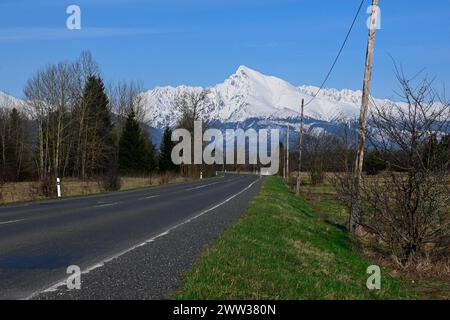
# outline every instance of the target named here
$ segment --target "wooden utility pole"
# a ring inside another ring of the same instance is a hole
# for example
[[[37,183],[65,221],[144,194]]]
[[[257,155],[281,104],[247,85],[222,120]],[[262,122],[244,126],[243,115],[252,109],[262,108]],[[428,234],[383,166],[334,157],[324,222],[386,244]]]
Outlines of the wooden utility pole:
[[[287,129],[287,133],[286,150],[286,179],[289,179],[290,171],[289,164],[290,146],[290,127],[288,124]]]
[[[301,104],[300,112],[301,116],[300,128],[299,135],[299,149],[298,170],[297,181],[296,190],[296,195],[300,195],[301,172],[302,168],[302,159],[303,143],[303,139],[304,119],[304,99],[302,99]]]
[[[374,50],[378,11],[379,0],[373,0],[369,29],[368,43],[367,47],[365,68],[362,99],[358,133],[358,145],[354,176],[355,186],[355,202],[349,216],[349,230],[353,232],[356,228],[359,221],[360,213],[360,187],[362,179],[364,155],[365,150],[367,115],[368,111],[370,94],[370,85],[372,77],[372,71]]]

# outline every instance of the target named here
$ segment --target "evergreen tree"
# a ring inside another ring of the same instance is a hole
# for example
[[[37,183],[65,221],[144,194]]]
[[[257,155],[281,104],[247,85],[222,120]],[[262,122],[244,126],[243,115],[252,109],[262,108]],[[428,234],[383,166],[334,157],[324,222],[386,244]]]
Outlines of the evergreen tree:
[[[450,170],[450,134],[447,134],[441,138],[439,145],[437,147],[438,156],[441,163],[446,164],[447,169]]]
[[[376,151],[371,151],[366,154],[365,164],[364,162],[364,164],[365,170],[368,175],[376,175],[387,169],[387,165],[385,160],[383,156],[380,152]]]
[[[142,139],[144,143],[144,166],[145,171],[150,172],[155,170],[157,166],[156,148],[151,139],[149,135],[144,131],[142,131],[141,134]]]
[[[121,171],[127,173],[148,172],[153,171],[156,165],[154,146],[146,133],[141,130],[139,123],[136,118],[135,112],[131,111],[128,116],[119,143],[119,162]]]
[[[94,126],[96,135],[100,135],[105,136],[105,132],[109,133],[112,128],[111,112],[109,106],[109,101],[107,96],[105,92],[105,88],[103,82],[101,78],[94,76],[89,77],[85,88],[84,97],[84,101],[86,102],[88,111],[91,117],[89,119]],[[105,137],[105,140],[111,140],[111,137]]]
[[[113,131],[112,116],[108,99],[102,79],[96,76],[90,76],[87,80],[83,93],[82,102],[74,111],[74,117],[78,126],[76,131],[77,135],[75,153],[76,156],[75,171],[83,177],[92,174],[102,174],[106,172],[110,166],[114,158],[115,149],[116,149],[113,137]]]
[[[171,155],[174,144],[171,139],[172,134],[172,130],[168,127],[166,127],[164,131],[163,137],[160,148],[159,163],[159,167],[160,171],[164,172],[169,171],[175,171],[178,167],[172,162]]]
[[[26,169],[31,165],[30,160],[31,157],[26,146],[29,133],[29,128],[27,124],[27,120],[24,114],[13,108],[11,111],[1,110],[0,115],[0,180],[7,181],[18,181],[26,177],[28,173]]]
[[[23,169],[24,164],[24,160],[25,134],[25,121],[22,115],[14,107],[10,114],[10,130],[8,138],[9,142],[9,147],[7,151],[9,159],[9,164],[12,170],[11,174],[13,175],[14,180],[19,180]]]

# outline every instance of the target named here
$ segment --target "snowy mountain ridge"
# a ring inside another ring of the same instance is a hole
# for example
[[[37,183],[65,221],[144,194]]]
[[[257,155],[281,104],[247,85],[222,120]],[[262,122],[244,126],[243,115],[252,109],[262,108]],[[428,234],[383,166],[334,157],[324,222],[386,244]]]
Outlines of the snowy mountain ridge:
[[[0,107],[6,108],[7,109],[11,109],[15,108],[19,109],[23,107],[24,104],[23,101],[10,95],[9,95],[2,91],[0,91]]]
[[[344,120],[349,121],[357,119],[359,115],[362,91],[324,89],[317,94],[319,88],[312,86],[295,86],[275,76],[268,76],[245,66],[240,66],[237,71],[222,83],[205,89],[209,90],[206,109],[203,114],[207,119],[216,121],[223,124],[248,123],[254,122],[267,123],[274,119],[281,123],[295,122],[298,117],[302,98],[308,103],[316,93],[316,98],[305,107],[305,116],[311,120],[331,124],[337,120]],[[156,88],[141,93],[142,102],[146,112],[147,121],[154,127],[158,129],[175,125],[180,113],[175,102],[180,95],[186,93],[203,91],[203,87],[194,87],[183,85],[176,87],[169,86]],[[11,109],[15,107],[19,108],[24,105],[23,101],[8,95],[0,91],[0,106]],[[389,100],[376,100],[382,104]]]
[[[272,76],[268,76],[244,66],[240,66],[237,71],[222,83],[209,88],[208,103],[205,114],[208,119],[214,119],[224,123],[232,123],[243,122],[249,119],[289,119],[298,117],[302,98],[308,103],[317,92],[319,88],[311,86],[303,86],[297,87],[279,78]],[[312,102],[305,107],[305,116],[317,120],[331,122],[338,120],[355,120],[359,115],[362,92],[360,91],[329,89],[323,89]],[[147,110],[148,118],[156,127],[173,126],[179,114],[174,102],[177,96],[186,92],[199,91],[203,88],[186,86],[174,87],[159,87],[142,93],[145,109]],[[376,100],[383,103],[387,100]]]

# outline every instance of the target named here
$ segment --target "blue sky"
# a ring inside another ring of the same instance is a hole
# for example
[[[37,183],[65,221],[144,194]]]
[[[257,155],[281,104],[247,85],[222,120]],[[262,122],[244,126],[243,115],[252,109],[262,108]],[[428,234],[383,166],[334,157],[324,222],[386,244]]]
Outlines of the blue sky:
[[[101,66],[105,81],[131,80],[139,81],[147,90],[156,86],[186,84],[190,85],[211,86],[223,81],[242,64],[267,74],[278,76],[296,85],[319,85],[333,60],[359,4],[359,0],[332,1],[302,0],[44,0],[0,0],[0,90],[22,98],[25,81],[37,70],[49,63],[74,59],[84,50],[90,50]],[[417,0],[380,0],[382,29],[377,34],[372,94],[378,97],[392,97],[396,87],[391,56],[401,63],[407,73],[413,74],[425,68],[426,73],[436,78],[436,85],[440,87],[450,84],[450,0],[421,1]],[[361,89],[367,37],[366,20],[368,16],[366,9],[372,1],[366,0],[365,8],[360,16],[343,55],[326,87]],[[66,7],[71,4],[80,5],[82,13],[82,31],[70,31],[66,29]]]

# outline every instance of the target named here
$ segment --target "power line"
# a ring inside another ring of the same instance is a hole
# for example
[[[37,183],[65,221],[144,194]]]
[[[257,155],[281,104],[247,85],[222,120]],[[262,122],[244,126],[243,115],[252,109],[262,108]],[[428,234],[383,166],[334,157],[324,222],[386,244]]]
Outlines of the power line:
[[[305,105],[305,107],[311,103],[318,95],[321,92],[329,78],[335,67],[344,49],[355,24],[364,4],[365,0],[361,0],[361,2],[357,11],[350,27],[343,42],[337,55],[330,69],[321,85],[319,89]]]

